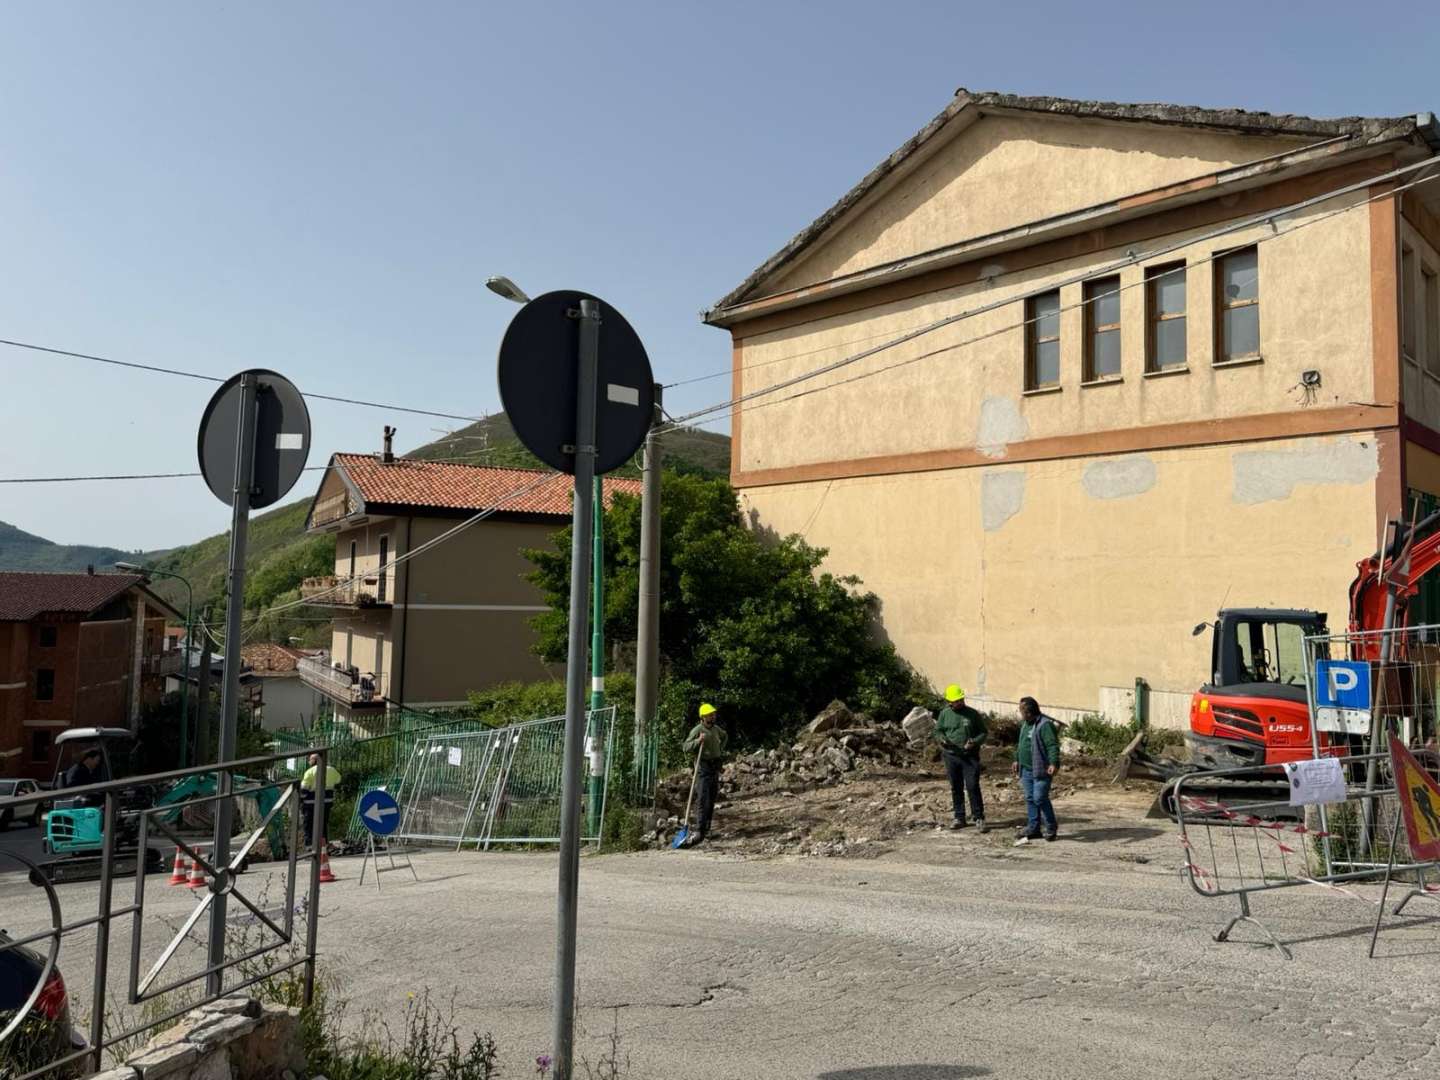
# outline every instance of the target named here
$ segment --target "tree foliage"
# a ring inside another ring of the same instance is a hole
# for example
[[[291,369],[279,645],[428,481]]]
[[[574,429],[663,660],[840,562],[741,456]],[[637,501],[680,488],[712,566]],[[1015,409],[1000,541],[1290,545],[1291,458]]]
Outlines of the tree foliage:
[[[835,697],[882,716],[893,715],[924,689],[878,633],[875,597],[859,590],[860,580],[821,570],[827,550],[810,546],[798,534],[777,539],[744,526],[733,490],[726,480],[666,473],[661,486],[660,648],[667,681],[661,699],[673,739],[703,697],[724,708],[728,726],[746,742],[761,741],[791,730]],[[605,517],[605,631],[608,644],[635,642],[639,579],[640,503],[636,497],[619,495]],[[550,661],[564,661],[567,649],[570,529],[557,533],[554,549],[526,552],[535,569],[530,578],[543,592],[550,609],[536,618],[539,654]]]

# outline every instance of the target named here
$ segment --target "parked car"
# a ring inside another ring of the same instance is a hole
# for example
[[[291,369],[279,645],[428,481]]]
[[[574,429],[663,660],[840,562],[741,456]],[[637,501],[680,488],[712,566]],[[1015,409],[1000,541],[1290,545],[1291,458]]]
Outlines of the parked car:
[[[30,1014],[15,1033],[0,1046],[0,1075],[21,1074],[48,1065],[77,1050],[84,1049],[87,1044],[71,1022],[67,988],[58,967],[50,972]],[[7,947],[13,940],[4,930],[0,930],[0,1030],[4,1029],[28,1000],[45,968],[45,957],[26,946]],[[69,1069],[66,1074],[78,1073],[79,1069]]]
[[[27,821],[30,826],[39,826],[42,814],[42,804],[37,802],[24,807],[11,807],[0,805],[0,831],[7,830],[19,814],[19,820]],[[35,781],[27,779],[0,779],[0,801],[15,797],[21,797],[38,793],[40,789]]]

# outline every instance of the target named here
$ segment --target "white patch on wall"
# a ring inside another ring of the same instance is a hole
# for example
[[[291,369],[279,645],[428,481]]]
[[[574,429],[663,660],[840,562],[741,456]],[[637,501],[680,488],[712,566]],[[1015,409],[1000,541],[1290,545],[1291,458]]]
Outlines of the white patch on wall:
[[[1379,472],[1379,452],[1377,442],[1342,439],[1317,440],[1303,449],[1238,451],[1232,455],[1233,488],[1232,500],[1243,505],[1287,499],[1298,485],[1352,485],[1372,481]]]
[[[1081,482],[1091,498],[1108,499],[1130,498],[1152,490],[1157,481],[1157,472],[1154,462],[1147,456],[1130,456],[1122,458],[1093,462],[1085,467]]]
[[[1008,444],[1024,440],[1029,434],[1028,424],[1022,415],[1014,399],[1001,396],[985,398],[981,408],[976,441],[977,450],[986,457],[999,458],[1004,457]]]
[[[1022,469],[1002,471],[990,471],[983,476],[981,493],[982,525],[985,531],[996,531],[1021,510],[1024,502],[1025,486],[1025,474]]]

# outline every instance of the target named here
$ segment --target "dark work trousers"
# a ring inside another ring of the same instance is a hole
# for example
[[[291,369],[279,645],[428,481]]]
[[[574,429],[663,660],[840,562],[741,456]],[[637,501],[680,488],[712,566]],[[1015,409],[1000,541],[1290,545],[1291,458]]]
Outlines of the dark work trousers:
[[[313,828],[315,804],[315,794],[311,791],[302,792],[301,809],[303,832],[307,848],[313,846]],[[328,817],[334,802],[334,797],[332,793],[327,791],[322,824],[327,835],[323,838],[328,839]]]
[[[978,751],[954,751],[945,747],[942,752],[951,790],[954,819],[962,822],[966,820],[965,798],[968,794],[972,816],[976,821],[984,820],[984,808],[980,782],[980,760]]]
[[[697,823],[699,836],[704,837],[709,831],[719,787],[721,764],[718,760],[709,761],[701,759],[697,781],[698,815]]]

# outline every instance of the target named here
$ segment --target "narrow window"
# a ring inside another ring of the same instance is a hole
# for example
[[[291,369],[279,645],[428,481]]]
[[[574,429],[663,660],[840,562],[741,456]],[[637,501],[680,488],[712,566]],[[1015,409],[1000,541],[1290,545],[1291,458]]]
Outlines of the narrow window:
[[[379,538],[379,555],[378,559],[379,567],[377,595],[378,602],[383,603],[387,601],[387,577],[386,568],[388,564],[388,556],[389,538],[387,534]]]
[[[1415,362],[1418,358],[1417,342],[1418,330],[1418,308],[1415,281],[1415,252],[1410,246],[1402,246],[1400,281],[1402,336],[1402,353],[1405,358]]]
[[[36,674],[35,699],[39,701],[54,701],[54,693],[55,673],[53,669],[37,669]]]
[[[1186,326],[1186,289],[1185,264],[1181,262],[1146,269],[1146,284],[1148,337],[1147,346],[1147,371],[1162,371],[1185,367],[1187,357]]]
[[[38,643],[40,647],[47,648],[52,648],[57,645],[58,635],[58,631],[55,626],[41,625],[38,630]]]
[[[1059,319],[1060,295],[1058,289],[1046,293],[1028,298],[1026,304],[1027,340],[1026,390],[1032,390],[1059,385]]]
[[[1431,373],[1440,375],[1440,275],[1427,266],[1422,271],[1422,278],[1425,314],[1425,340],[1426,366]]]
[[[1120,277],[1113,276],[1086,282],[1084,286],[1084,296],[1086,316],[1086,347],[1084,381],[1088,382],[1119,377],[1121,372]]]
[[[1258,250],[1253,246],[1228,253],[1216,260],[1215,282],[1216,326],[1216,363],[1259,357],[1260,352],[1259,319]]]
[[[357,542],[353,539],[350,543],[349,554],[349,568],[347,577],[351,579],[355,577],[356,570],[357,550]]]
[[[31,732],[31,762],[36,763],[48,763],[51,745],[51,735],[49,731],[39,730]]]

